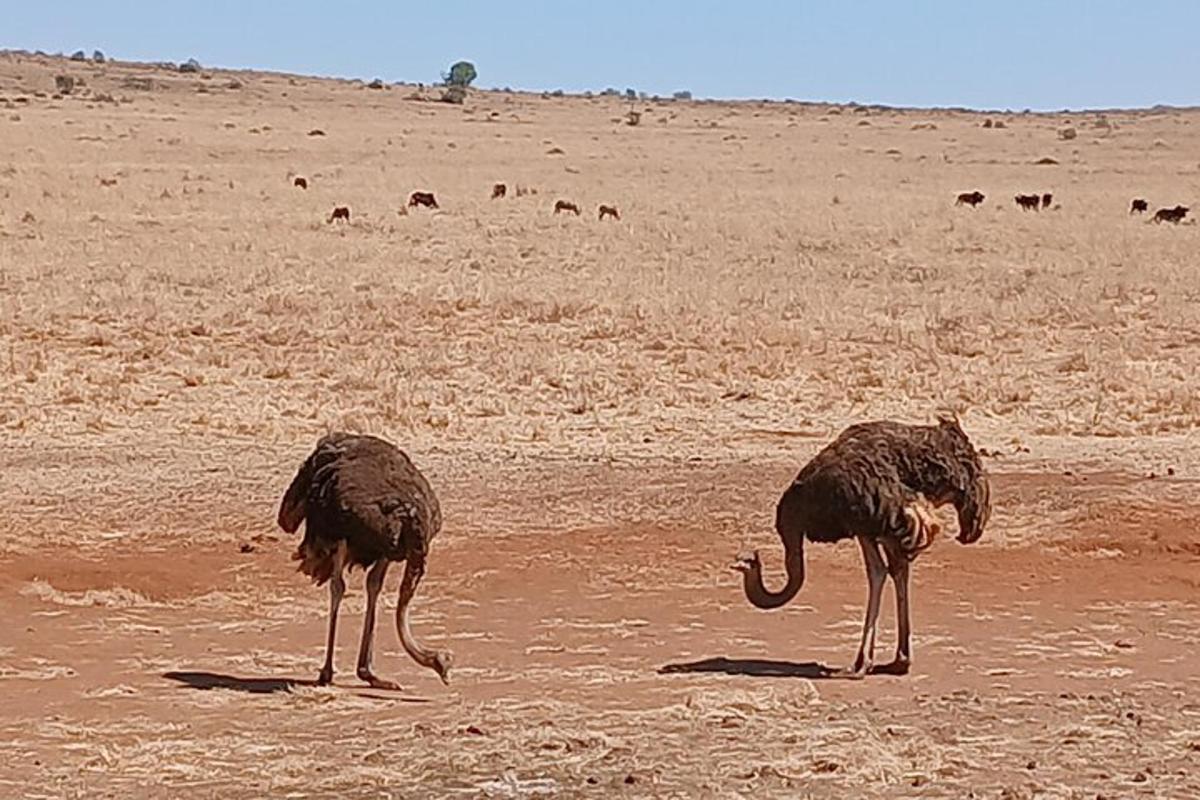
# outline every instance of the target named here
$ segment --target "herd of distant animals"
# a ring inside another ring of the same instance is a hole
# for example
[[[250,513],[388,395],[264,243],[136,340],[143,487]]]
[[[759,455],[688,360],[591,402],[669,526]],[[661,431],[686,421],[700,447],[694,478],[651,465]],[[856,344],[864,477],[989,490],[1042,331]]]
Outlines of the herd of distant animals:
[[[779,608],[794,598],[805,582],[804,540],[828,543],[854,538],[862,550],[869,590],[860,644],[853,664],[847,669],[825,669],[828,676],[861,678],[869,674],[907,675],[912,663],[909,581],[912,560],[931,546],[941,531],[931,509],[950,504],[957,510],[959,543],[970,544],[981,538],[991,513],[990,483],[979,456],[956,417],[942,417],[933,425],[909,425],[886,420],[853,424],[812,458],[801,470],[776,505],[775,528],[783,546],[786,583],[778,592],[765,587],[758,551],[740,555],[733,567],[743,575],[743,593],[757,609]],[[292,534],[305,522],[304,536],[292,558],[317,585],[330,584],[330,603],[325,660],[316,681],[323,686],[333,681],[336,629],[347,569],[358,567],[366,570],[366,607],[356,670],[357,677],[377,689],[399,689],[396,683],[375,676],[371,665],[378,598],[390,563],[405,563],[396,612],[396,624],[401,644],[412,659],[449,683],[452,653],[427,648],[413,635],[409,619],[411,602],[427,566],[430,544],[443,524],[439,502],[430,484],[405,453],[384,439],[335,431],[321,438],[299,468],[283,496],[277,515],[278,526]],[[883,589],[889,576],[894,584],[897,609],[897,650],[891,663],[874,664],[875,642]]]
[[[440,209],[434,193],[423,191],[413,191],[408,199],[407,208],[423,207],[433,209]],[[553,214],[571,213],[577,216],[581,214],[580,208],[573,202],[561,199],[555,202]],[[349,206],[335,206],[326,222],[332,223],[339,221],[349,222],[351,218]],[[598,208],[598,219],[602,221],[607,218],[619,221],[621,219],[619,209],[615,206],[600,204]],[[503,183],[495,183],[492,188],[491,199],[501,199],[507,197],[507,186]],[[308,190],[308,180],[302,176],[296,176],[293,181],[293,187]],[[518,186],[518,196],[523,193]]]
[[[1015,204],[1024,211],[1035,211],[1049,208],[1053,201],[1053,195],[1049,192],[1040,195],[1036,194],[1017,194],[1014,198]],[[1182,205],[1159,208],[1151,219],[1156,223],[1169,222],[1177,224],[1183,221],[1190,209]],[[955,205],[968,205],[974,208],[981,204],[985,198],[984,194],[976,190],[957,194]],[[1129,215],[1147,213],[1149,209],[1148,201],[1142,198],[1134,198],[1131,203]]]

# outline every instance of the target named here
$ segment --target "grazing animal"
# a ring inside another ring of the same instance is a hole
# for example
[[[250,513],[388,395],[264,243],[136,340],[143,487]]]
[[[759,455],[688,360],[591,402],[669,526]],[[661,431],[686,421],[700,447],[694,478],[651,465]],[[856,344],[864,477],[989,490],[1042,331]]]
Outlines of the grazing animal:
[[[507,191],[507,186],[503,183],[497,183],[493,186],[491,198],[496,199],[505,198]]]
[[[580,215],[580,210],[576,204],[563,200],[558,200],[555,205],[554,209],[554,213],[557,214],[561,212],[573,212],[576,216]]]
[[[775,593],[764,587],[758,551],[740,555],[734,568],[743,573],[744,595],[759,609],[773,609],[788,603],[805,583],[804,540],[829,543],[855,537],[862,551],[868,575],[869,594],[860,647],[852,667],[832,674],[860,678],[868,673],[907,674],[912,661],[908,586],[911,561],[931,544],[940,529],[929,508],[952,503],[958,511],[959,541],[967,545],[979,540],[990,515],[990,485],[978,455],[957,419],[940,418],[937,424],[925,426],[879,421],[856,424],[846,429],[804,466],[777,505],[775,527],[784,547],[787,582],[783,589]],[[895,659],[888,665],[873,668],[875,637],[883,587],[890,574],[896,590],[898,641]]]
[[[955,206],[966,204],[974,208],[985,200],[985,195],[977,190],[969,193],[961,193],[957,195]]]
[[[350,210],[348,207],[340,206],[334,208],[328,222],[331,223],[338,220],[350,221]]]
[[[410,196],[408,203],[408,207],[422,206],[435,209],[440,208],[433,193],[431,192],[425,192],[415,191]]]
[[[620,217],[619,211],[615,206],[611,206],[600,204],[598,211],[598,217],[602,222],[607,216],[619,221]]]
[[[1033,210],[1038,210],[1040,203],[1040,198],[1037,194],[1027,195],[1018,194],[1014,198],[1019,207],[1024,211]]]
[[[448,684],[452,658],[450,652],[430,650],[417,642],[409,623],[410,604],[426,568],[430,543],[441,527],[441,511],[433,490],[405,453],[386,441],[372,436],[333,432],[320,439],[286,490],[278,512],[278,525],[291,534],[306,520],[305,536],[292,558],[300,562],[299,569],[318,585],[329,582],[331,600],[325,661],[317,679],[320,686],[331,683],[338,611],[345,589],[344,570],[357,566],[366,569],[366,607],[356,675],[375,689],[399,689],[395,683],[375,677],[371,665],[377,600],[390,562],[405,562],[395,620],[402,647],[418,663],[433,670]]]
[[[1177,224],[1182,221],[1190,209],[1181,205],[1178,205],[1173,208],[1161,208],[1154,214],[1153,221],[1157,224],[1165,221]]]
[[[1041,198],[1041,205],[1042,209],[1046,209],[1050,207],[1052,202],[1053,196],[1051,193],[1044,193]]]
[[[306,178],[300,176],[296,176],[293,182],[294,186],[305,190],[308,188],[308,184]]]
[[[1137,213],[1144,213],[1148,211],[1148,202],[1144,199],[1137,198],[1132,200],[1130,211],[1130,215]]]

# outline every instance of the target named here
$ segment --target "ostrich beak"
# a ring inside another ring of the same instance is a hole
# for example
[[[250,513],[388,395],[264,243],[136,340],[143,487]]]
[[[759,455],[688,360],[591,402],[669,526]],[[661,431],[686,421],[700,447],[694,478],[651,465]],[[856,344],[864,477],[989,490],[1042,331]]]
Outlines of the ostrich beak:
[[[758,560],[758,554],[755,552],[748,553],[744,552],[738,554],[734,562],[730,565],[730,569],[735,571],[744,573],[753,569]]]

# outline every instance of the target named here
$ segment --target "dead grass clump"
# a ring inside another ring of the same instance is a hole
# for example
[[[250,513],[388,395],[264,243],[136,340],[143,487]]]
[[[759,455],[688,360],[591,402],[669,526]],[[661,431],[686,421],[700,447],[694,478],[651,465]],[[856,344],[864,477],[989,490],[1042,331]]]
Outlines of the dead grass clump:
[[[113,608],[147,607],[154,605],[151,601],[133,590],[118,586],[110,589],[89,589],[82,592],[63,592],[42,580],[36,579],[21,589],[21,594],[35,597],[45,602],[63,606],[80,607],[91,606]]]

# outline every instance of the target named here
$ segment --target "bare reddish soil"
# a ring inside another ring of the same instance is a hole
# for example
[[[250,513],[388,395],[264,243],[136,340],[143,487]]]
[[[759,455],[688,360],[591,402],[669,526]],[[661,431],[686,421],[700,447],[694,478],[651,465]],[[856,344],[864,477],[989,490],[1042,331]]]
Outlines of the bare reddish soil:
[[[432,572],[418,597],[418,633],[454,649],[459,666],[449,689],[402,656],[387,615],[379,629],[378,671],[408,687],[399,694],[367,690],[352,676],[362,596],[358,573],[343,612],[336,687],[313,687],[323,644],[326,597],[291,569],[292,539],[269,530],[273,507],[243,508],[249,534],[240,541],[184,544],[149,552],[116,544],[84,557],[67,551],[4,563],[1,598],[11,623],[0,636],[6,687],[0,793],[57,796],[246,797],[303,793],[391,796],[609,796],[821,795],[970,797],[1182,797],[1200,794],[1196,653],[1200,616],[1193,508],[1163,507],[1143,514],[1129,498],[1156,499],[1167,483],[1108,476],[998,475],[998,496],[1008,508],[1034,503],[1044,491],[1088,504],[1105,522],[1062,530],[1064,546],[941,543],[916,564],[916,670],[905,678],[877,676],[860,682],[820,679],[819,664],[845,664],[855,648],[866,586],[854,547],[809,546],[809,582],[791,607],[760,613],[744,601],[729,559],[744,540],[762,546],[770,569],[779,569],[778,549],[758,510],[738,513],[758,528],[745,537],[704,513],[642,518],[560,532],[449,529],[435,543]],[[729,479],[696,505],[737,505],[735,486],[754,484],[758,469],[730,466],[711,470],[613,469],[598,494],[625,496],[628,509],[675,506],[674,487],[706,483],[718,471]],[[886,612],[880,661],[890,654],[891,616]],[[546,506],[570,508],[580,498],[563,495]],[[488,507],[488,495],[474,494],[476,509]],[[1091,491],[1112,501],[1098,508]]]

